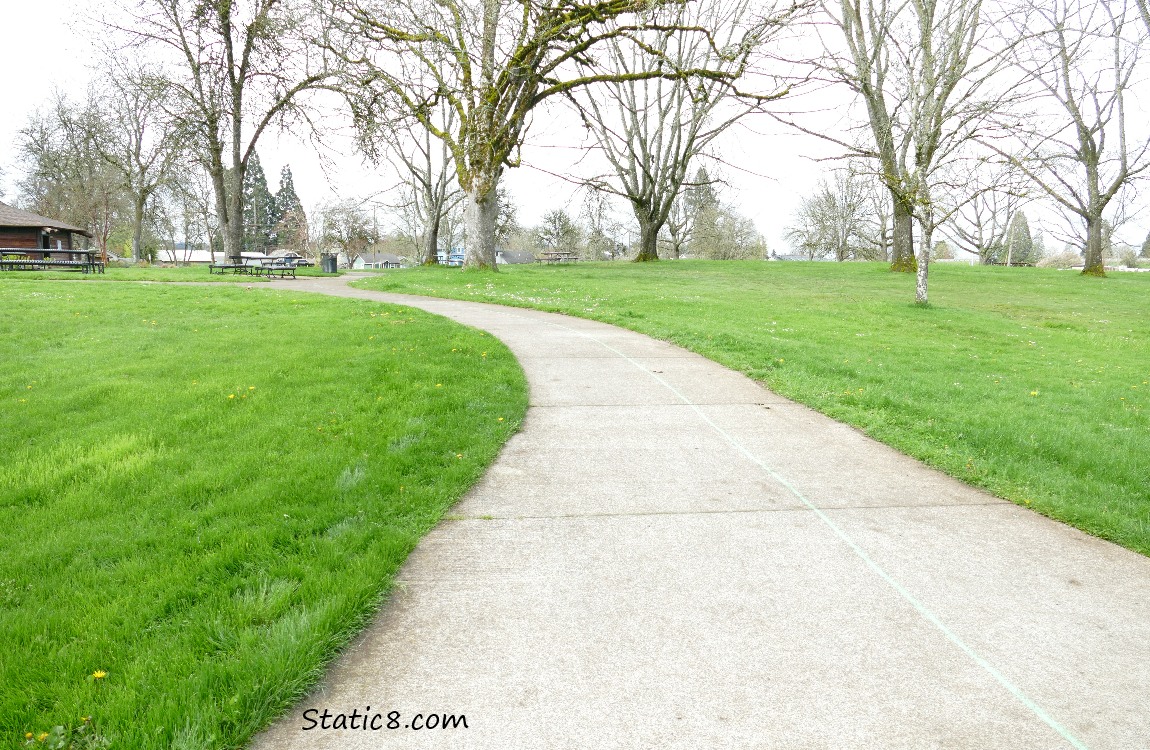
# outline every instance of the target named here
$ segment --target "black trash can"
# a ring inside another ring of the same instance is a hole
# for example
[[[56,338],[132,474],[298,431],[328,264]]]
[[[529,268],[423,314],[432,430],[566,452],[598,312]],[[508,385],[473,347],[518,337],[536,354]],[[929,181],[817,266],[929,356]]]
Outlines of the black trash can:
[[[321,257],[321,270],[325,273],[337,273],[337,256],[330,254],[323,254]]]

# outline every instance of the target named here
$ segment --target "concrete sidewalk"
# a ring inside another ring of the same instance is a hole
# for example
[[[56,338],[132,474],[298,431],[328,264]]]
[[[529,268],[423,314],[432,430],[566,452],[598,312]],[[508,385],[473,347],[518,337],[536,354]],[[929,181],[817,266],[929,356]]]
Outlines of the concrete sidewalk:
[[[697,355],[632,332],[588,321],[522,309],[350,290],[342,278],[268,284],[418,307],[488,331],[506,343],[521,361],[532,391],[527,419],[481,482],[419,546],[400,573],[400,584],[373,625],[333,668],[321,688],[254,743],[256,748],[866,748],[1150,748],[1150,560],[968,487]],[[321,729],[323,710],[331,715],[380,715],[378,731]],[[428,714],[466,715],[467,728],[414,731],[405,725]],[[400,728],[386,729],[392,711]]]

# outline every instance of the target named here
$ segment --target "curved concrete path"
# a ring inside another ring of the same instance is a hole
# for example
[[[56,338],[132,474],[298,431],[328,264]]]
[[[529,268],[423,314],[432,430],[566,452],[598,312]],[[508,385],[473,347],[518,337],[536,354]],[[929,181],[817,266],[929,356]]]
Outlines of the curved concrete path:
[[[308,280],[268,285],[411,305],[489,331],[510,346],[526,372],[531,392],[527,419],[480,484],[422,541],[401,572],[397,589],[372,626],[333,668],[321,688],[254,743],[256,748],[692,748],[1004,748],[1150,748],[1150,560],[963,485],[710,361],[663,342],[603,324],[528,310],[352,290],[341,280]],[[304,730],[306,709],[346,714],[400,711],[399,730]],[[468,729],[414,731],[402,728],[416,713],[465,714]]]

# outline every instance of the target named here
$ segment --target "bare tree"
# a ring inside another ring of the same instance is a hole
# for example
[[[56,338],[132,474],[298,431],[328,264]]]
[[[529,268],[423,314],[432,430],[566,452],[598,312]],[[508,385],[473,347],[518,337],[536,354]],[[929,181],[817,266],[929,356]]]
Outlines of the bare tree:
[[[431,130],[417,120],[406,119],[395,121],[361,121],[360,135],[368,153],[377,159],[386,153],[401,166],[403,203],[398,207],[406,220],[408,232],[416,243],[424,265],[436,265],[441,244],[441,229],[464,197],[455,178],[454,156],[446,141],[434,137]],[[450,133],[455,127],[456,112],[441,101],[431,115],[440,130]]]
[[[103,23],[124,38],[129,46],[147,49],[159,67],[157,82],[164,87],[167,112],[204,165],[212,181],[224,252],[230,258],[239,258],[244,239],[242,186],[248,163],[260,138],[271,128],[299,121],[311,122],[302,104],[302,94],[323,87],[331,75],[317,47],[312,46],[309,7],[303,0],[140,0],[130,6],[122,0],[126,20],[108,17]]]
[[[573,252],[577,251],[583,240],[583,234],[580,228],[566,211],[559,208],[546,213],[539,224],[535,229],[536,240],[541,249],[547,250]]]
[[[586,190],[580,217],[580,222],[584,240],[581,246],[581,257],[585,260],[601,261],[616,256],[620,244],[617,239],[619,232],[619,224],[614,220],[611,203],[607,194],[593,190]]]
[[[613,0],[609,2],[511,3],[506,0],[441,0],[432,4],[414,0],[328,0],[331,24],[326,47],[348,64],[347,91],[357,123],[402,118],[414,119],[447,143],[455,161],[460,188],[466,193],[467,251],[465,266],[495,268],[497,189],[504,168],[519,166],[519,150],[534,108],[545,99],[594,83],[622,80],[624,76],[598,67],[595,52],[614,38],[640,44],[638,36],[647,26],[640,14],[652,7],[651,0]],[[727,77],[725,73],[653,65],[625,76],[635,80],[662,77]],[[458,115],[453,129],[443,129],[431,115],[442,100]],[[707,29],[666,27],[665,32],[707,36]]]
[[[998,250],[1002,246],[1008,230],[1010,217],[1022,200],[1019,196],[992,190],[983,193],[967,203],[951,216],[948,226],[949,231],[959,246],[977,255],[981,264],[989,264],[995,261]]]
[[[1137,6],[1148,33],[1150,33],[1150,2],[1147,0],[1136,0]]]
[[[978,256],[980,264],[995,264],[1006,239],[1010,218],[1031,200],[1028,181],[1024,174],[1008,162],[992,163],[984,158],[967,163],[966,171],[956,187],[944,191],[943,201],[952,207],[945,222],[946,232],[959,247]]]
[[[941,218],[933,196],[942,171],[962,154],[963,148],[987,122],[1003,93],[990,91],[990,83],[1001,67],[1000,56],[984,49],[983,41],[989,29],[982,0],[843,0],[822,5],[842,40],[825,40],[826,55],[817,64],[854,91],[865,108],[869,145],[862,146],[826,133],[796,127],[845,146],[851,155],[872,158],[875,174],[889,192],[892,208],[892,270],[917,271],[916,301],[926,303],[929,256],[933,234]],[[919,260],[914,256],[913,223],[916,218],[922,231]],[[956,169],[945,180],[952,180]]]
[[[618,80],[575,92],[570,97],[612,168],[614,180],[601,176],[588,181],[595,189],[620,195],[630,203],[641,232],[636,261],[658,260],[658,236],[671,215],[693,160],[715,139],[761,103],[784,95],[782,86],[772,93],[739,99],[730,82],[741,77],[763,45],[797,12],[798,6],[789,6],[764,18],[754,14],[749,0],[715,0],[706,4],[687,3],[663,6],[651,12],[651,29],[641,35],[639,47],[615,38],[604,49],[606,64]],[[679,69],[709,70],[723,73],[717,78],[640,78],[641,72],[649,67],[652,50],[660,61]],[[691,27],[708,29],[708,34],[667,34],[664,27]],[[681,214],[670,232],[673,241],[687,227]]]
[[[346,256],[349,267],[354,263],[356,256],[363,254],[369,246],[376,244],[381,240],[377,224],[364,208],[365,200],[345,199],[325,206],[318,212],[321,223],[319,235],[325,248],[333,248]]]
[[[181,138],[177,130],[162,118],[164,89],[146,67],[129,60],[111,60],[101,79],[107,111],[100,124],[101,136],[96,142],[102,156],[119,175],[131,206],[132,255],[135,260],[143,259],[142,241],[148,205],[169,176],[178,159]]]
[[[986,141],[1004,158],[1021,170],[1067,214],[1080,220],[1085,254],[1084,275],[1104,275],[1104,216],[1114,208],[1124,191],[1150,168],[1150,131],[1142,121],[1128,120],[1125,95],[1136,73],[1145,34],[1136,24],[1129,0],[1099,3],[1088,0],[1049,0],[1029,4],[1013,31],[1025,41],[1014,48],[1013,61],[1034,87],[1030,112],[1017,113],[1009,120],[1011,139]],[[1017,151],[1007,145],[1021,144]]]
[[[865,257],[867,248],[866,227],[870,198],[864,187],[865,178],[848,170],[836,170],[831,181],[821,180],[814,195],[804,198],[796,215],[796,224],[786,232],[788,239],[811,260],[831,254],[839,262]]]
[[[120,177],[102,155],[103,141],[107,138],[103,98],[91,88],[85,101],[76,104],[57,91],[47,110],[35,112],[18,135],[17,152],[25,176],[17,183],[21,203],[32,211],[68,221],[90,231],[102,253],[106,256],[108,244],[113,231],[123,224],[127,211],[124,189]]]

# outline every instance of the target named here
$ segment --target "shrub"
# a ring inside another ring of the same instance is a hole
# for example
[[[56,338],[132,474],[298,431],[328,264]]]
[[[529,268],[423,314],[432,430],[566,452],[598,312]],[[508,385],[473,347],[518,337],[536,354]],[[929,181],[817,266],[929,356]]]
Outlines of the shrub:
[[[1065,252],[1045,257],[1038,261],[1036,265],[1042,268],[1069,268],[1082,264],[1082,259],[1078,254],[1071,252]]]

